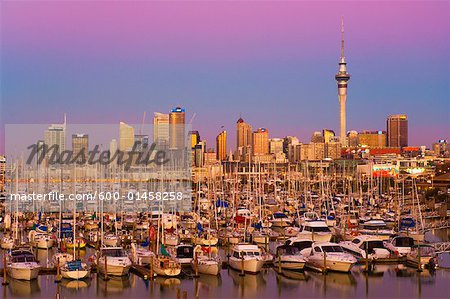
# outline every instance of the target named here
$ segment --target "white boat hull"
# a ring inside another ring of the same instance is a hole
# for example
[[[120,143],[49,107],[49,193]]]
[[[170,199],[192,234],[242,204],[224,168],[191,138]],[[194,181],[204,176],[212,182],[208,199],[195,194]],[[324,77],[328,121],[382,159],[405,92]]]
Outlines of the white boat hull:
[[[241,272],[243,268],[245,272],[254,274],[259,273],[264,264],[264,260],[254,259],[244,259],[244,262],[242,262],[242,259],[239,259],[231,257],[229,261],[229,263],[230,267]]]
[[[32,280],[37,278],[38,276],[40,267],[36,266],[24,267],[7,266],[7,272],[10,277],[15,279],[22,280]]]

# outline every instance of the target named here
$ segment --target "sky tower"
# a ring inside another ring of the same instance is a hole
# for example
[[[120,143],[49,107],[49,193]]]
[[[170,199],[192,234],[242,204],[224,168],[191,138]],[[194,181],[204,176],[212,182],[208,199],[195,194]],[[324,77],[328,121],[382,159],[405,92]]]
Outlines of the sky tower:
[[[347,146],[346,133],[346,108],[347,86],[347,82],[350,78],[350,76],[347,72],[346,62],[344,52],[344,21],[342,16],[341,35],[341,55],[339,63],[339,70],[335,77],[336,82],[337,80],[338,88],[339,109],[340,111],[339,117],[340,121],[340,130],[339,132],[340,140],[343,146]]]

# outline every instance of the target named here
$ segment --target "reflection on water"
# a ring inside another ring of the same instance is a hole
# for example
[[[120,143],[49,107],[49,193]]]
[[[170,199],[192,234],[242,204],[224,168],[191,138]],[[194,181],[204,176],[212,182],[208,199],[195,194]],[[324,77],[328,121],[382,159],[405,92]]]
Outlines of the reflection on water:
[[[35,294],[39,294],[40,288],[39,284],[37,280],[29,281],[25,281],[13,279],[10,279],[9,282],[8,288],[12,295],[18,297],[31,297]]]

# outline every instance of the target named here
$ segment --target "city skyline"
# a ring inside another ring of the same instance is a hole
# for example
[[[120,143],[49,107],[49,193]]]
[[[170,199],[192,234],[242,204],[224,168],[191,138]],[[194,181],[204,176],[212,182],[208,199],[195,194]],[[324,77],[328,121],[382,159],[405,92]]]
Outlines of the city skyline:
[[[409,145],[430,145],[440,139],[450,139],[448,72],[450,23],[448,16],[449,3],[380,3],[373,7],[349,2],[343,7],[331,2],[328,8],[298,3],[236,3],[241,9],[236,11],[226,3],[183,4],[177,3],[138,3],[135,7],[126,4],[102,6],[99,2],[58,4],[2,3],[2,123],[54,123],[67,111],[72,123],[139,123],[143,111],[165,111],[178,105],[186,108],[186,120],[196,113],[193,129],[198,130],[211,148],[221,127],[233,133],[239,114],[255,128],[264,127],[270,130],[270,137],[298,136],[301,141],[308,141],[312,132],[329,128],[339,133],[338,104],[334,76],[340,52],[340,18],[345,17],[345,53],[352,78],[347,100],[347,130],[386,130],[385,122],[388,115],[403,113],[409,117]],[[130,17],[139,8],[139,13],[135,19],[120,26],[112,22],[115,17]],[[74,26],[82,17],[90,31],[78,31]],[[218,20],[207,16],[211,11],[222,11]],[[167,24],[163,21],[170,15],[178,21]],[[235,138],[229,138],[228,148],[235,148]],[[419,28],[413,25],[419,17],[424,20]],[[400,23],[396,16],[401,10],[402,18]],[[165,24],[156,29],[151,24]],[[212,29],[205,29],[207,24],[213,25]],[[158,18],[157,12],[166,13]],[[251,21],[246,17],[253,12]],[[103,16],[96,14],[101,8]],[[228,23],[229,17],[236,22]],[[380,26],[374,25],[381,20]]]

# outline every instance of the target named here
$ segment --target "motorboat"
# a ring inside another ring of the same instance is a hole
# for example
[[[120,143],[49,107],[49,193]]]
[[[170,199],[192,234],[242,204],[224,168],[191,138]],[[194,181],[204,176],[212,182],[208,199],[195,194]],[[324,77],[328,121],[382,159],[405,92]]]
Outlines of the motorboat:
[[[127,275],[132,264],[131,261],[125,252],[122,247],[101,247],[99,254],[100,254],[97,267],[101,273],[105,274],[105,271],[108,275],[117,276],[122,276]]]
[[[189,244],[181,244],[173,248],[174,253],[173,256],[175,256],[176,260],[182,265],[190,264],[192,261],[194,257],[194,249],[193,245]]]
[[[109,247],[116,247],[120,245],[121,241],[121,237],[114,234],[106,234],[103,238],[103,245]]]
[[[341,272],[350,272],[351,269],[357,261],[355,257],[350,254],[345,252],[343,248],[339,244],[330,242],[314,242],[312,245],[309,256],[307,256],[308,261],[306,265],[311,268],[322,271],[325,269],[332,271]]]
[[[378,238],[374,236],[368,235],[362,235],[354,237],[352,241],[344,241],[339,243],[345,251],[353,255],[358,259],[363,258],[368,258],[369,260],[384,259],[390,257],[390,251],[386,247],[383,241]],[[367,255],[365,254],[367,250]]]
[[[385,246],[396,254],[401,257],[407,256],[411,251],[411,250],[414,245],[414,240],[412,237],[404,235],[399,235],[392,237],[389,241],[385,242]]]
[[[229,263],[230,267],[236,270],[254,274],[259,273],[265,262],[262,256],[261,249],[257,245],[243,244],[238,244],[233,247],[231,255],[229,259]]]
[[[140,246],[138,246],[135,242],[131,243],[131,248],[130,257],[133,263],[140,265],[149,265],[151,264],[151,260],[155,257],[155,255],[152,251],[147,248]]]
[[[363,235],[371,235],[383,241],[388,240],[390,236],[394,234],[394,230],[392,229],[388,229],[386,224],[383,220],[379,219],[370,219],[372,220],[365,221],[363,224],[363,228],[358,231]]]
[[[291,245],[282,245],[277,247],[276,252],[277,252],[277,256],[274,261],[274,265],[275,269],[280,268],[284,270],[303,270],[305,266],[307,259],[301,254],[299,249],[295,246]]]
[[[8,275],[12,278],[20,280],[31,280],[37,278],[41,267],[36,260],[31,250],[23,249],[15,249],[10,252],[7,256],[7,264],[6,266]]]
[[[319,242],[328,242],[330,241],[332,237],[332,233],[326,222],[318,220],[314,220],[316,221],[308,221],[304,222],[302,229],[303,230],[296,235],[301,238]]]

